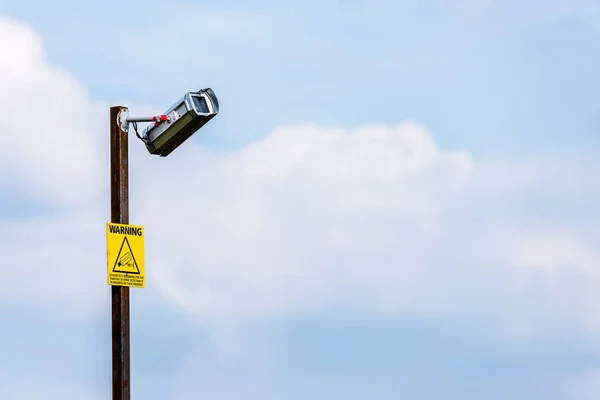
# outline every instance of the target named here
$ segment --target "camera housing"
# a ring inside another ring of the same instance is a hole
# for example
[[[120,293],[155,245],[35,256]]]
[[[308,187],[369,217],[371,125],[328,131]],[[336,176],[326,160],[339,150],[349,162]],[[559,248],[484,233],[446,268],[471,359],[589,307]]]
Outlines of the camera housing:
[[[166,157],[186,140],[218,114],[219,110],[219,105],[217,97],[211,88],[207,88],[194,92],[188,92],[176,103],[165,112],[166,120],[148,126],[141,135],[147,149],[151,154]]]

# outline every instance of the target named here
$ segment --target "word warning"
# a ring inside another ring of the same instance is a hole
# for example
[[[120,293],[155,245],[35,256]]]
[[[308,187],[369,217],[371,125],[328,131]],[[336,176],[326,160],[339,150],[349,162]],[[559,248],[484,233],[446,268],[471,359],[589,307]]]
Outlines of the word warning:
[[[107,223],[107,276],[108,284],[114,286],[121,286],[143,288],[145,287],[144,256],[144,228],[140,226],[136,226],[111,223]]]

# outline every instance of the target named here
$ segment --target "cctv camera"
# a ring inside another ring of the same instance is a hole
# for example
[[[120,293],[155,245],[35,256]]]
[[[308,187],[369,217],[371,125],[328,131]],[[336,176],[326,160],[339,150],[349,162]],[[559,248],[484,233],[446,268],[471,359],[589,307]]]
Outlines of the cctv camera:
[[[148,150],[151,154],[158,155],[165,158],[168,155],[209,121],[218,114],[219,106],[217,97],[211,88],[202,89],[197,92],[188,92],[174,105],[165,112],[162,119],[147,127],[142,134],[142,138],[145,143]]]

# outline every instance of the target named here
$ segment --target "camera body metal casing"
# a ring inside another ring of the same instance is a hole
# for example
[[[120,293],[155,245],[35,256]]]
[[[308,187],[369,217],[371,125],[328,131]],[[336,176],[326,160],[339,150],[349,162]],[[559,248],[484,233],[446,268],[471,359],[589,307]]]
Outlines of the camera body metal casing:
[[[167,121],[148,126],[142,133],[142,137],[146,145],[147,150],[152,154],[166,157],[186,140],[218,114],[219,110],[219,105],[218,100],[211,88],[202,89],[197,92],[188,92],[174,105],[164,113],[167,117]]]

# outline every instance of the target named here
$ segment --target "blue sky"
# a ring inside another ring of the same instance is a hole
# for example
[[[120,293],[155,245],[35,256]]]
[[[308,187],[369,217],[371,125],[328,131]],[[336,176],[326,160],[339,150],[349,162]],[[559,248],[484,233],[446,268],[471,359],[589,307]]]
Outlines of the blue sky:
[[[597,399],[600,394],[599,375],[600,234],[597,206],[600,196],[600,109],[596,100],[600,89],[599,4],[585,0],[472,1],[409,1],[365,0],[284,2],[200,1],[99,3],[0,0],[0,101],[5,117],[0,133],[7,151],[0,160],[0,246],[4,274],[0,301],[0,399],[107,398],[110,392],[110,303],[105,268],[105,223],[108,219],[108,106],[122,103],[138,116],[161,111],[187,91],[212,86],[221,102],[221,114],[168,159],[152,158],[139,141],[131,140],[131,223],[146,226],[147,289],[132,291],[132,396],[147,399],[465,399]]]

